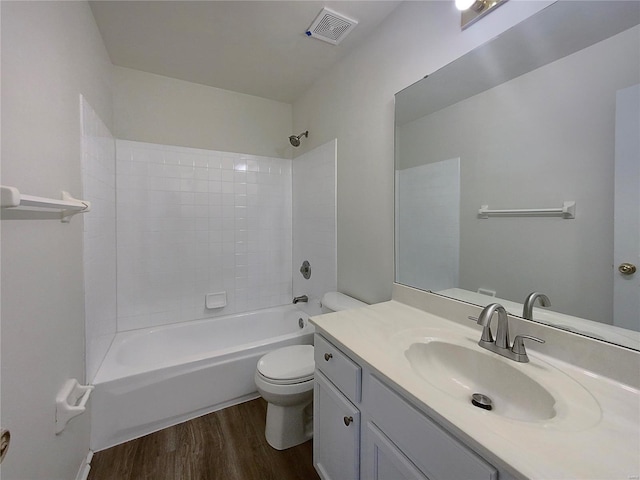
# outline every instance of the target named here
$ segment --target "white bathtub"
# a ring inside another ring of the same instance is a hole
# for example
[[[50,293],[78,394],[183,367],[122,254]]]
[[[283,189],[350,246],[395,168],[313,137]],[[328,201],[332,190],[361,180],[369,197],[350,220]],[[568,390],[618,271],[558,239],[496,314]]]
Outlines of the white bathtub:
[[[308,323],[308,315],[294,306],[283,306],[246,313],[127,332],[117,334],[94,380],[95,389],[91,397],[92,430],[91,435],[91,450],[98,451],[112,446],[217,410],[258,397],[253,378],[257,362],[262,355],[276,348],[297,344],[313,344],[313,326]],[[299,325],[299,318],[303,318],[303,329]]]

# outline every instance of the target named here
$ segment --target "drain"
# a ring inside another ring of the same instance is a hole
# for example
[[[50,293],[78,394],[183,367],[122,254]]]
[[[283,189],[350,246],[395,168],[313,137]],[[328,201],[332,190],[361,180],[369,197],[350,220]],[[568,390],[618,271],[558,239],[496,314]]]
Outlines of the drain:
[[[483,394],[478,393],[474,393],[471,397],[471,403],[475,406],[482,409],[489,410],[489,411],[493,409],[493,403],[491,399],[487,396]]]

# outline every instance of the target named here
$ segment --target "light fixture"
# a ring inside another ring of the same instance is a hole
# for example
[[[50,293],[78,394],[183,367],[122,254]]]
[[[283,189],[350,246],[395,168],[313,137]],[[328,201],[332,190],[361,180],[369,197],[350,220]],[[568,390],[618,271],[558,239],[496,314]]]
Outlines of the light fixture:
[[[508,0],[455,0],[455,4],[457,9],[461,10],[461,27],[463,30],[488,13],[506,2]]]
[[[463,11],[470,9],[470,8],[476,11],[480,11],[485,8],[486,0],[455,0],[455,4],[457,9]]]

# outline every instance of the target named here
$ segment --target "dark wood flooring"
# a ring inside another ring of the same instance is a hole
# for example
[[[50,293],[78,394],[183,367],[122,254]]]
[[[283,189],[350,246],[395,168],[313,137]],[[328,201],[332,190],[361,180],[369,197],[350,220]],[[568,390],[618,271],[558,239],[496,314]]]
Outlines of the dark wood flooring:
[[[283,451],[278,451],[269,446],[264,437],[264,429],[266,414],[266,402],[260,398],[195,419],[96,453],[93,457],[88,480],[320,480],[312,465],[312,441]]]

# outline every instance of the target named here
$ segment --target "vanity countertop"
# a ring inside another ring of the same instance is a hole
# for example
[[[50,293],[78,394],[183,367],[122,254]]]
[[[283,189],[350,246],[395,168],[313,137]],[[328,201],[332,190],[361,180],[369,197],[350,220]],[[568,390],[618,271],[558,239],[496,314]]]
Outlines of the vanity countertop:
[[[455,434],[497,467],[508,470],[513,475],[534,479],[625,479],[638,479],[640,474],[640,391],[633,387],[529,349],[530,364],[515,364],[521,372],[543,381],[554,376],[549,390],[563,396],[565,383],[582,392],[581,400],[578,404],[555,405],[559,413],[550,420],[521,421],[498,416],[493,412],[479,409],[466,402],[455,400],[447,393],[435,387],[413,370],[404,352],[412,342],[441,336],[476,345],[480,332],[469,321],[469,327],[395,301],[389,301],[371,306],[313,317],[311,321],[320,333],[344,346],[354,359],[369,367],[420,408]],[[558,381],[558,375],[568,375],[566,382]],[[547,376],[551,368],[555,373]],[[577,418],[568,418],[577,413]]]

